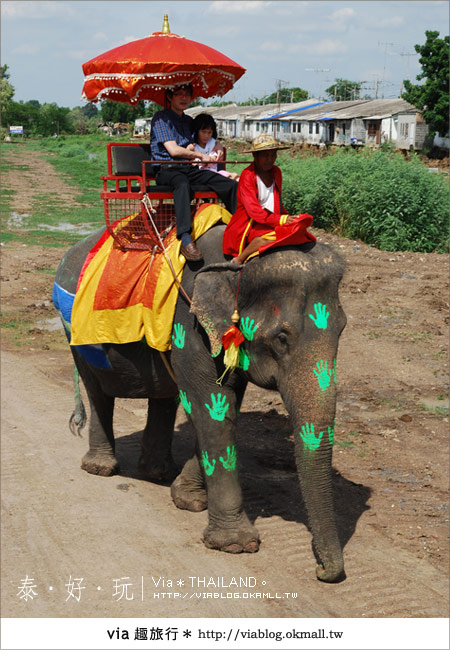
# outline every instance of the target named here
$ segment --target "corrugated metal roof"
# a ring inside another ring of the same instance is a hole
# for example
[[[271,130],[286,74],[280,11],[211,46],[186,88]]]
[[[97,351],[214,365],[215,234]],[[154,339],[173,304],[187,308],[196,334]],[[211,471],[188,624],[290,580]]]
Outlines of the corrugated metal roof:
[[[401,113],[414,113],[419,111],[414,106],[401,99],[390,99],[358,100],[320,103],[316,98],[302,102],[290,104],[270,104],[255,106],[239,106],[235,104],[219,107],[198,106],[187,109],[186,113],[194,117],[199,113],[206,112],[210,114],[216,119],[243,120],[247,119],[258,120],[265,120],[276,119],[282,121],[300,120],[305,121],[326,121],[338,119],[343,120],[356,118],[373,119],[380,119]]]
[[[326,106],[327,110],[318,111],[315,113],[311,111],[301,113],[301,118],[310,121],[327,121],[335,119],[341,120],[357,118],[374,119],[382,119],[389,116],[401,113],[411,113],[418,112],[416,108],[404,100],[400,99],[378,99],[374,100],[361,100],[353,102],[337,102]]]
[[[284,104],[249,105],[239,106],[234,104],[221,107],[205,106],[198,106],[187,109],[185,112],[193,117],[200,113],[205,112],[210,114],[214,117],[220,119],[246,119],[244,118],[261,119],[266,118],[271,116],[275,113],[286,113],[287,111],[300,110],[305,106],[307,107],[313,104],[317,104],[318,100],[312,98],[301,102]]]
[[[283,117],[284,117],[290,114],[295,113],[326,104],[328,102],[324,102],[310,103],[308,102],[304,107],[298,108],[293,108],[290,110],[266,117],[260,119],[263,120],[277,119]]]

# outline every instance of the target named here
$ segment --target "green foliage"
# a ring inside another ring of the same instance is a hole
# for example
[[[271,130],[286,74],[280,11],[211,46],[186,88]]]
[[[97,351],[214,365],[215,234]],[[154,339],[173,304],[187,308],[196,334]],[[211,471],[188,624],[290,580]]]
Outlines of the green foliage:
[[[74,132],[69,119],[70,109],[66,107],[58,107],[56,103],[46,103],[41,106],[37,100],[31,100],[27,102],[20,101],[20,102],[11,101],[7,102],[3,110],[2,119],[3,123],[8,126],[15,125],[23,125],[26,135],[36,135],[47,136],[55,134]]]
[[[135,107],[128,104],[110,101],[103,101],[101,104],[101,116],[104,122],[123,123],[134,123],[135,119],[145,116],[146,112],[144,101],[139,102]]]
[[[60,154],[61,156],[70,158],[75,157],[79,157],[85,160],[89,158],[88,153],[85,148],[80,144],[76,144],[74,145],[66,146],[61,150]]]
[[[325,90],[329,97],[336,101],[345,101],[354,100],[359,97],[361,86],[360,82],[351,81],[339,78],[336,78],[334,84]]]
[[[282,88],[278,91],[273,92],[272,94],[262,99],[256,100],[255,104],[272,103],[295,103],[300,102],[308,98],[308,91],[303,89],[299,87],[293,87],[291,88]]]
[[[449,131],[448,117],[449,113],[449,36],[441,39],[438,31],[425,31],[426,41],[424,45],[415,45],[416,52],[420,55],[419,62],[422,67],[422,72],[415,77],[419,81],[425,81],[420,85],[412,83],[408,80],[404,81],[405,90],[401,97],[415,106],[421,111],[426,122],[432,131],[437,131],[444,137]]]
[[[342,236],[358,239],[384,250],[402,250],[427,252],[448,250],[449,225],[448,220],[449,190],[447,181],[441,175],[431,173],[415,154],[408,162],[400,153],[368,149],[360,151],[339,149],[335,154],[321,158],[313,156],[292,159],[284,155],[278,159],[283,172],[283,199],[286,209],[291,213],[308,213],[314,216],[314,225]]]
[[[76,203],[67,202],[64,193],[33,193],[31,215],[20,224],[8,221],[11,211],[11,194],[2,187],[2,241],[18,240],[30,244],[39,244],[45,246],[66,246],[81,239],[86,233],[104,226],[103,204],[99,194],[103,184],[100,178],[107,172],[106,143],[110,140],[105,136],[96,134],[95,136],[65,136],[44,138],[37,140],[27,140],[20,146],[23,153],[23,163],[22,171],[27,171],[27,150],[33,150],[45,154],[54,154],[44,158],[53,165],[60,177],[78,191],[75,197]],[[2,162],[8,165],[8,146],[2,145]]]
[[[5,64],[0,66],[0,98],[2,110],[6,107],[5,106],[12,98],[14,94],[15,90],[14,88],[8,80],[10,76],[8,69],[8,65]]]

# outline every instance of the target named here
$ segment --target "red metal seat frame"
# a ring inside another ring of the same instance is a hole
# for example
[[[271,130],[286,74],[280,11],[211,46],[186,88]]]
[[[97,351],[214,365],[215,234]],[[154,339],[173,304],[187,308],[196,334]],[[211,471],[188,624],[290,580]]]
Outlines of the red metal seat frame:
[[[156,201],[160,209],[166,200],[173,204],[173,191],[159,190],[154,175],[150,173],[148,167],[150,160],[143,160],[141,164],[141,175],[116,174],[114,170],[112,152],[113,147],[141,147],[141,143],[111,142],[107,144],[107,157],[108,175],[100,177],[103,182],[103,191],[100,196],[104,203],[104,213],[106,226],[109,232],[123,249],[148,249],[157,244],[157,238],[152,225],[149,220],[147,210],[142,200],[147,193],[152,203]],[[130,228],[124,230],[122,234],[115,229],[114,223],[120,219],[132,215],[134,216],[136,226],[134,235],[130,238]],[[194,191],[193,199],[197,204],[203,199],[208,199],[217,204],[218,198],[216,192],[209,190]],[[159,231],[164,231],[167,226],[167,221],[156,223]]]

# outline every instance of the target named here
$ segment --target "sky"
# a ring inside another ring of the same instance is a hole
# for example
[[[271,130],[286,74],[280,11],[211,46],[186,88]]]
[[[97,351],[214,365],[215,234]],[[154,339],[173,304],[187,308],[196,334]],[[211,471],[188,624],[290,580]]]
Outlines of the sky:
[[[82,64],[105,51],[161,30],[164,14],[168,12],[171,31],[219,50],[248,70],[224,99],[243,103],[247,98],[268,96],[279,87],[300,87],[309,91],[311,97],[324,97],[326,90],[338,77],[363,83],[363,93],[375,98],[375,89],[378,84],[378,97],[398,97],[403,79],[414,80],[421,68],[413,45],[425,43],[425,30],[438,31],[442,38],[448,34],[449,2],[429,0],[341,1],[253,0],[179,1],[127,0],[57,1],[2,0],[1,5],[1,63],[9,66],[10,82],[15,88],[14,101],[37,99],[40,103],[51,102],[72,108],[86,104],[81,98],[83,80]]]

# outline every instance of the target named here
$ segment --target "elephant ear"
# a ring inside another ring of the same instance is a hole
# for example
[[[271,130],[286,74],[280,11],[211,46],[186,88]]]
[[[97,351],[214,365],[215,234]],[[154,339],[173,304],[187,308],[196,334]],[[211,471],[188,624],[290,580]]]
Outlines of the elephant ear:
[[[238,276],[237,271],[241,270],[242,266],[232,263],[207,265],[195,275],[192,302],[190,310],[194,314],[210,339],[212,357],[219,355],[222,345],[222,336],[232,323],[231,316],[234,310]]]

